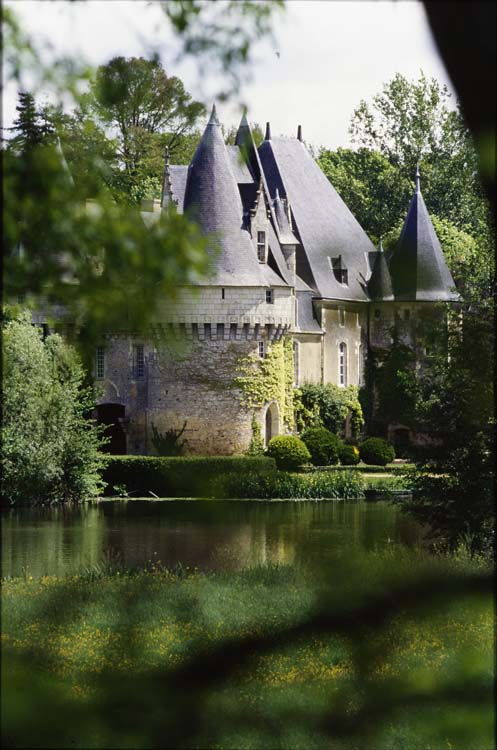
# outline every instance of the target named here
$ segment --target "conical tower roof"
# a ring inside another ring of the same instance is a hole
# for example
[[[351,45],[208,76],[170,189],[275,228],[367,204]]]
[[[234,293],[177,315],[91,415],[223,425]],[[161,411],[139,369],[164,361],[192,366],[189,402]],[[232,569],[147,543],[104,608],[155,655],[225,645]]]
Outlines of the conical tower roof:
[[[381,240],[380,245],[375,260],[371,276],[368,282],[368,291],[372,300],[377,301],[390,301],[394,299],[391,275],[387,263]]]
[[[184,202],[184,209],[198,223],[205,234],[212,236],[211,248],[213,255],[213,273],[206,284],[239,286],[244,285],[263,286],[284,284],[269,267],[259,262],[249,234],[243,227],[243,209],[238,187],[231,169],[229,157],[214,106],[211,116],[194,156],[188,174]]]
[[[455,290],[455,285],[449,270],[419,187],[419,171],[416,175],[416,188],[412,199],[399,241],[390,261],[390,269],[395,299],[402,300],[449,301],[458,299],[459,296]]]

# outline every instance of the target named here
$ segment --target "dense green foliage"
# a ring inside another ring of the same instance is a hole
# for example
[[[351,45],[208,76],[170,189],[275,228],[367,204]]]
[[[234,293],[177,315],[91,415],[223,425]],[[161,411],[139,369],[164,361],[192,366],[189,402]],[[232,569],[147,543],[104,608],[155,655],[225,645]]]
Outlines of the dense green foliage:
[[[295,406],[297,426],[300,432],[310,427],[324,427],[333,433],[344,436],[346,421],[349,418],[351,431],[354,437],[359,434],[364,422],[361,405],[358,396],[358,388],[354,386],[340,387],[330,383],[323,384],[308,384],[301,385],[295,392]]]
[[[311,427],[304,431],[300,437],[308,449],[311,457],[311,462],[317,466],[324,466],[338,463],[339,454],[341,442],[337,436],[323,427]]]
[[[393,461],[395,457],[395,452],[393,446],[387,441],[382,438],[374,437],[370,437],[359,445],[360,457],[365,463],[375,465],[385,466]]]
[[[413,497],[401,505],[421,522],[430,526],[434,539],[451,548],[457,547],[463,537],[475,550],[492,547],[495,530],[495,510],[493,497],[495,420],[494,409],[494,313],[490,304],[483,303],[467,309],[462,319],[454,312],[449,321],[449,357],[443,353],[431,358],[430,366],[417,381],[416,422],[419,430],[428,433],[432,438],[431,452],[417,457],[417,469],[412,480],[416,491]]]
[[[107,485],[106,494],[115,494],[113,488],[125,486],[127,494],[146,496],[151,493],[163,497],[208,496],[213,492],[213,482],[219,474],[237,473],[242,475],[246,472],[254,471],[263,472],[274,470],[276,464],[271,458],[263,457],[230,456],[220,457],[166,457],[144,456],[111,456],[102,476]]]
[[[147,570],[131,572],[115,563],[98,565],[70,578],[15,579],[2,584],[2,669],[6,687],[2,697],[2,728],[4,744],[11,747],[165,747],[185,748],[332,748],[336,750],[389,750],[393,748],[475,750],[493,746],[493,649],[492,572],[489,565],[461,556],[453,559],[397,550],[337,556],[314,575],[295,567],[264,566],[239,572],[167,571],[151,563]]]
[[[354,445],[344,444],[344,443],[339,446],[338,456],[341,464],[348,466],[352,466],[358,464],[360,459],[359,449]]]
[[[283,499],[329,499],[352,500],[363,498],[364,480],[358,472],[350,473],[346,471],[334,472],[315,472],[307,474],[293,474],[282,471],[272,472],[260,473],[250,472],[244,475],[232,474],[220,477],[216,489],[216,496],[230,498]]]
[[[101,487],[99,476],[104,460],[99,451],[101,440],[94,424],[86,418],[94,403],[92,390],[84,386],[84,371],[74,351],[56,334],[43,339],[41,330],[31,325],[30,316],[21,314],[3,325],[3,373],[2,396],[3,409],[2,442],[2,494],[5,502],[12,504],[37,504],[87,500],[99,494]]]
[[[458,109],[450,109],[450,93],[434,79],[428,79],[423,73],[418,80],[411,81],[397,73],[369,103],[362,101],[352,116],[350,131],[357,150],[339,148],[335,151],[321,149],[318,161],[324,172],[376,245],[382,235],[387,237],[386,248],[397,242],[413,191],[416,165],[420,168],[422,193],[453,275],[460,291],[477,298],[483,293],[489,294],[494,265],[494,239],[487,203],[483,193],[478,172],[478,159],[471,136]]]
[[[289,335],[279,340],[272,342],[268,347],[264,359],[254,353],[239,358],[237,362],[237,369],[238,375],[233,379],[232,386],[240,391],[240,402],[250,408],[260,408],[273,401],[278,402],[279,412],[282,420],[289,429],[293,428],[295,419],[294,392],[293,381],[294,374],[293,341]]]
[[[299,468],[310,460],[310,454],[304,442],[299,437],[288,435],[280,435],[270,439],[267,450],[267,455],[273,458],[276,462],[278,469],[286,469],[290,470]]]

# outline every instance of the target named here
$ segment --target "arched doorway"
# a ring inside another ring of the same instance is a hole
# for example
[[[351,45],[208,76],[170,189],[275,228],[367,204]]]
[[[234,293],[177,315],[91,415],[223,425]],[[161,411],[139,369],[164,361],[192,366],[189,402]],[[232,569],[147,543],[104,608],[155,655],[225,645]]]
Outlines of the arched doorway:
[[[96,407],[97,415],[97,423],[106,426],[103,436],[111,439],[102,449],[103,452],[115,455],[124,455],[127,453],[126,442],[126,436],[122,425],[125,415],[125,406],[115,403],[100,404]]]
[[[279,408],[277,402],[273,402],[268,405],[265,416],[265,446],[267,446],[272,437],[274,437],[280,434],[280,421]]]

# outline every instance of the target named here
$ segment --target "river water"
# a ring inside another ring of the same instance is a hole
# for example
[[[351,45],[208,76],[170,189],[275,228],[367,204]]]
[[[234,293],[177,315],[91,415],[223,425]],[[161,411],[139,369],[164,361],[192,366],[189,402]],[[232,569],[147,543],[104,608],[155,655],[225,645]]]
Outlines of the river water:
[[[156,561],[168,567],[179,566],[215,570],[237,570],[265,563],[317,566],[352,550],[383,549],[395,544],[416,545],[419,540],[419,530],[416,524],[386,502],[187,500],[110,500],[68,508],[21,508],[8,510],[2,514],[2,573],[3,577],[53,575],[64,576],[107,560],[117,561],[126,567],[140,567]]]

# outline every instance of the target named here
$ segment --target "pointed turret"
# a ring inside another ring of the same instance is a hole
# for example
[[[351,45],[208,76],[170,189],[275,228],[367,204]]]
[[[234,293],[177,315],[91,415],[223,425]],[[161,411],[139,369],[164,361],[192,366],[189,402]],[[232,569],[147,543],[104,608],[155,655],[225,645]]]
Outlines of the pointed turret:
[[[380,242],[377,254],[375,260],[371,276],[368,282],[368,291],[372,300],[377,301],[391,301],[394,299],[391,276],[383,249],[382,240],[380,237]]]
[[[450,301],[457,300],[459,296],[455,290],[455,285],[448,267],[420,190],[419,168],[416,172],[416,186],[399,241],[390,262],[390,271],[395,299],[400,300]]]
[[[235,145],[242,147],[246,146],[251,143],[252,139],[251,129],[246,116],[246,112],[245,109],[236,134],[235,141]]]
[[[228,153],[214,106],[210,118],[189,169],[184,200],[184,209],[200,226],[204,234],[212,237],[211,248],[213,259],[213,274],[206,283],[224,285],[245,285],[264,286],[269,284],[269,275],[275,275],[268,269],[259,263],[256,252],[249,234],[243,227],[243,209],[239,191],[231,166]]]

